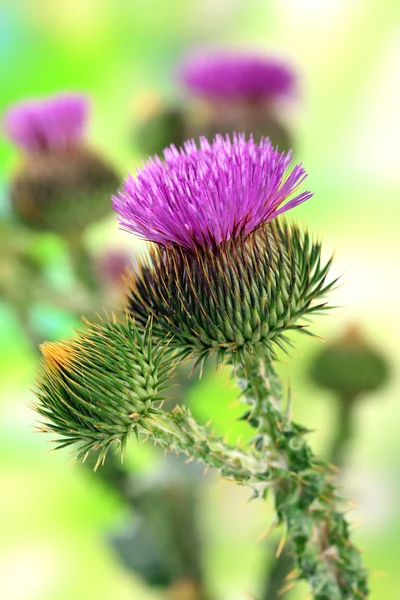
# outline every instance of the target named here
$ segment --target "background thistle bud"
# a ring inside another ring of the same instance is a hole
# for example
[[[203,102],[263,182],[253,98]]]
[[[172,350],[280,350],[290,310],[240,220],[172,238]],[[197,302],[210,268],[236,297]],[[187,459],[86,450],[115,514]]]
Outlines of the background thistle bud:
[[[119,184],[119,178],[112,166],[94,151],[86,147],[83,141],[83,133],[87,112],[87,101],[84,97],[63,95],[41,101],[22,103],[11,108],[5,117],[4,126],[6,135],[24,151],[24,157],[16,172],[11,179],[11,202],[16,214],[21,221],[34,229],[49,230],[64,234],[82,230],[90,223],[104,216],[110,210],[110,196]]]
[[[161,398],[160,394],[166,385],[172,365],[163,362],[164,347],[153,345],[150,326],[143,332],[139,332],[134,323],[127,319],[123,322],[108,321],[97,324],[86,323],[77,337],[58,343],[44,343],[41,347],[44,358],[36,391],[38,401],[34,408],[45,419],[41,431],[56,433],[59,442],[58,449],[78,442],[77,458],[85,459],[91,450],[100,450],[96,467],[104,460],[114,441],[123,451],[129,435],[138,431],[138,426],[146,427],[145,419],[157,412],[155,405]]]
[[[365,339],[359,327],[352,325],[336,341],[325,346],[313,360],[310,370],[310,375],[314,382],[320,386],[336,392],[344,401],[351,401],[362,394],[377,390],[389,380],[389,366],[386,359],[382,353]]]

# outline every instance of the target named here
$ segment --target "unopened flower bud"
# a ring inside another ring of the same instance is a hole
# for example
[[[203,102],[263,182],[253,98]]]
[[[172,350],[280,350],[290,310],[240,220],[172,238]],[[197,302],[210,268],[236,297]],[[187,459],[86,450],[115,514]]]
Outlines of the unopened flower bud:
[[[350,401],[362,394],[375,391],[384,385],[389,380],[389,365],[381,351],[364,338],[362,332],[358,326],[350,326],[336,341],[325,346],[313,360],[310,371],[311,378],[320,386],[338,393],[344,399]]]
[[[86,322],[81,332],[74,338],[58,343],[44,343],[41,347],[44,359],[38,381],[36,393],[38,401],[34,408],[44,419],[42,431],[56,433],[60,448],[79,443],[77,458],[85,458],[91,450],[99,450],[98,464],[103,461],[112,444],[124,448],[130,434],[137,431],[156,410],[157,402],[162,399],[160,394],[165,387],[171,370],[171,363],[167,364],[163,360],[164,348],[153,343],[150,328],[144,333],[138,331],[133,321],[126,318],[125,322],[110,321],[93,324]]]

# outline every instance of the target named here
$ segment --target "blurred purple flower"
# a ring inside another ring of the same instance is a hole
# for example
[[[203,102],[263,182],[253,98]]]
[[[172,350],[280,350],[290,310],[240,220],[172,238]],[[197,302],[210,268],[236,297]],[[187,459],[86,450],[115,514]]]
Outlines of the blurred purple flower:
[[[262,139],[258,145],[252,138],[247,141],[243,135],[233,134],[233,140],[217,135],[211,144],[204,138],[200,138],[200,149],[193,140],[187,142],[179,151],[172,145],[164,151],[164,162],[158,157],[149,160],[142,168],[137,170],[137,179],[129,175],[118,195],[113,198],[113,204],[123,228],[146,239],[166,246],[172,243],[188,248],[213,245],[245,233],[249,233],[264,222],[268,221],[311,197],[311,193],[307,191],[297,195],[284,205],[281,204],[295,192],[307,175],[301,164],[286,172],[292,158],[290,154],[280,153],[274,149],[268,139]]]
[[[58,149],[79,144],[82,138],[87,116],[89,104],[88,100],[84,95],[68,94],[62,94],[44,99],[22,102],[14,105],[7,111],[4,117],[3,127],[5,135],[19,147],[27,151],[42,151]]]
[[[262,57],[257,55],[218,53],[216,54],[200,54],[190,57],[182,64],[179,74],[180,79],[189,90],[199,95],[213,99],[234,100],[259,100],[274,99],[278,96],[289,95],[293,92],[295,84],[295,76],[289,66],[276,59]]]
[[[110,248],[105,251],[97,257],[96,264],[96,269],[101,279],[106,285],[108,284],[117,285],[122,284],[124,274],[130,265],[135,264],[135,260],[126,251],[118,249]]]

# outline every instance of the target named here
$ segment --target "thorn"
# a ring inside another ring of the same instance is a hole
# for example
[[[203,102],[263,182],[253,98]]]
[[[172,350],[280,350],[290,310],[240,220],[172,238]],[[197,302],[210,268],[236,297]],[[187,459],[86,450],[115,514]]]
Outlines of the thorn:
[[[275,521],[264,531],[263,531],[257,539],[257,542],[261,542],[262,541],[272,533],[278,526],[278,523],[279,522]]]
[[[286,543],[287,539],[286,533],[281,539],[276,552],[275,557],[278,559],[280,556]]]
[[[329,468],[333,471],[337,473],[340,473],[341,471],[341,469],[337,466],[332,463],[329,463]]]
[[[301,572],[299,569],[295,568],[287,574],[285,579],[290,580],[297,579]]]
[[[384,578],[388,577],[388,573],[384,571],[372,571],[372,575],[373,577]]]
[[[287,592],[294,587],[294,583],[292,582],[287,582],[283,587],[278,590],[277,595],[280,596],[284,595]]]
[[[224,435],[223,440],[225,444],[228,444],[229,442],[229,436],[231,435],[232,431],[230,430],[231,431],[227,431]]]

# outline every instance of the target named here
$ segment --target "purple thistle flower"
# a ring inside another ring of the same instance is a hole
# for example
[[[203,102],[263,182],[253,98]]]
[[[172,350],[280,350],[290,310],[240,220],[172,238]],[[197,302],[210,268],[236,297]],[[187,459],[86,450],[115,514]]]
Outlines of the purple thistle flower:
[[[179,75],[181,80],[189,90],[199,95],[213,99],[234,100],[263,100],[274,99],[278,96],[288,95],[293,92],[295,81],[294,73],[287,65],[276,59],[268,59],[257,55],[235,54],[207,54],[203,55],[195,55],[188,59],[181,67]]]
[[[118,195],[113,198],[113,204],[123,228],[153,242],[166,246],[174,244],[193,249],[199,246],[211,246],[252,231],[260,225],[310,198],[312,194],[307,191],[297,195],[282,206],[283,202],[291,196],[306,177],[306,171],[299,164],[287,173],[291,158],[290,153],[280,153],[273,148],[269,140],[263,138],[258,145],[252,138],[247,141],[243,135],[233,134],[233,140],[217,135],[211,144],[202,136],[199,149],[193,140],[186,142],[179,151],[172,145],[164,151],[164,162],[157,156],[137,171],[137,179],[129,175]]]
[[[24,150],[30,152],[52,150],[76,145],[81,142],[88,111],[88,100],[84,95],[63,94],[40,100],[35,100],[23,102],[16,104],[7,111],[4,117],[3,128],[6,136],[18,146]]]

